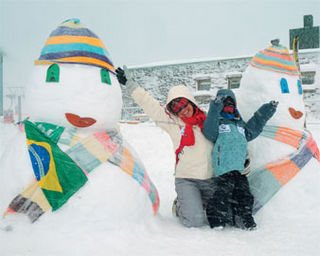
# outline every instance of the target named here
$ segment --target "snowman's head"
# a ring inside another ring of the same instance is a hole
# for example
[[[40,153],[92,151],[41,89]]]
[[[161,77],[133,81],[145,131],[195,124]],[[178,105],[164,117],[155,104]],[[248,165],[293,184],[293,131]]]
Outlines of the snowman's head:
[[[31,82],[27,89],[26,98],[28,113],[32,120],[52,123],[68,127],[73,127],[80,128],[84,131],[96,131],[117,128],[117,123],[120,118],[122,106],[122,96],[120,86],[116,78],[110,56],[107,51],[102,42],[94,33],[81,25],[79,20],[75,19],[71,19],[64,22],[55,30],[51,34],[44,47],[38,60],[36,60],[33,74]]]
[[[305,120],[305,111],[301,81],[299,75],[299,71],[294,61],[287,48],[277,44],[271,46],[266,49],[259,52],[253,57],[243,75],[238,92],[239,98],[239,108],[244,118],[249,119],[255,111],[264,103],[270,102],[272,100],[278,101],[279,103],[276,113],[268,123],[270,125],[283,126],[295,129],[303,129]]]

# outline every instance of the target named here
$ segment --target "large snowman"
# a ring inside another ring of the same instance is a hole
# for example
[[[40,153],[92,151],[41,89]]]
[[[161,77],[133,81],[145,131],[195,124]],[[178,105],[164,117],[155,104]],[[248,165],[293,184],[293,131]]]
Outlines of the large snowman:
[[[239,110],[245,120],[248,120],[262,104],[272,101],[278,101],[277,111],[269,121],[260,136],[248,144],[251,166],[251,172],[249,176],[249,180],[252,191],[255,197],[255,210],[260,209],[280,188],[286,184],[299,172],[308,168],[312,162],[318,166],[316,159],[320,161],[319,151],[317,146],[310,133],[305,129],[306,119],[306,113],[303,98],[303,93],[299,70],[293,58],[286,47],[280,45],[278,40],[273,40],[272,45],[265,49],[258,52],[251,60],[241,79],[240,88],[235,91],[238,98],[238,104]],[[318,172],[318,167],[307,170],[309,174],[313,171]]]
[[[57,142],[57,149],[64,158],[54,157],[52,147],[28,136],[31,132],[26,131],[29,153],[27,149],[25,136],[16,137],[1,160],[5,170],[0,186],[1,202],[0,209],[3,213],[13,198],[24,190],[30,181],[36,178],[40,187],[47,191],[55,190],[61,193],[62,189],[44,179],[49,175],[45,172],[46,166],[45,160],[37,160],[47,156],[52,158],[48,164],[49,171],[54,158],[56,170],[59,164],[63,170],[66,166],[63,161],[70,158],[78,168],[77,178],[83,183],[72,189],[72,194],[60,209],[52,214],[45,214],[40,220],[54,218],[53,223],[57,223],[61,218],[64,223],[72,222],[77,224],[89,219],[100,221],[102,226],[114,223],[124,223],[128,221],[139,222],[157,212],[159,201],[157,192],[134,152],[125,142],[121,135],[118,125],[122,107],[122,98],[121,89],[115,75],[113,63],[102,41],[90,30],[82,25],[78,19],[71,19],[65,21],[51,33],[42,50],[39,59],[35,61],[31,82],[26,89],[26,106],[29,117],[26,126]],[[29,195],[25,191],[16,199]],[[77,183],[76,178],[68,183]],[[34,221],[40,216],[32,216]],[[16,214],[8,214],[8,218]]]

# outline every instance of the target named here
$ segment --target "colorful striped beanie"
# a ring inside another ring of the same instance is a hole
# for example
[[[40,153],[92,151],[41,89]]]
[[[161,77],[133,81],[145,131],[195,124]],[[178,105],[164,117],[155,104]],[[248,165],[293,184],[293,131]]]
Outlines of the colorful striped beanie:
[[[73,63],[98,66],[107,69],[113,73],[115,69],[109,54],[102,41],[93,32],[86,28],[81,24],[79,19],[69,19],[65,21],[56,29],[51,33],[42,50],[39,59],[35,61],[35,65],[46,65],[54,63]]]
[[[252,59],[249,64],[255,67],[266,70],[283,73],[291,75],[299,75],[299,71],[297,66],[295,63],[293,56],[290,55],[288,49],[282,45],[276,44],[271,45],[271,46],[264,50],[259,51]]]

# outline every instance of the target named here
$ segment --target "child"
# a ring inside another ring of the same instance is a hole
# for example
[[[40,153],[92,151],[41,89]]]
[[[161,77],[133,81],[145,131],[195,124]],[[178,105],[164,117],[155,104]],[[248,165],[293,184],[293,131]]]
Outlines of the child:
[[[229,223],[228,212],[231,207],[233,214],[233,219],[237,219],[237,223],[230,224],[249,230],[256,228],[256,224],[252,216],[252,209],[254,199],[250,191],[247,177],[243,174],[247,151],[247,142],[256,138],[261,132],[266,123],[274,115],[278,103],[273,101],[263,105],[255,112],[253,116],[246,124],[242,119],[237,109],[235,94],[230,90],[226,89],[222,89],[217,92],[216,100],[210,102],[210,107],[207,118],[204,124],[203,132],[206,138],[214,143],[214,147],[212,153],[212,160],[216,178],[216,189],[212,197],[209,201],[206,211],[208,220],[211,228],[222,228]]]

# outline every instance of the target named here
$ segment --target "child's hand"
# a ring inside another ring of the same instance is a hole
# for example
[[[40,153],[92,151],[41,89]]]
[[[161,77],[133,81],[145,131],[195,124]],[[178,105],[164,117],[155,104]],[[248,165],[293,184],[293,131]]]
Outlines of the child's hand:
[[[221,97],[216,97],[215,99],[211,101],[210,106],[210,108],[214,108],[217,112],[221,112],[221,111],[223,108],[223,98]]]
[[[261,106],[258,111],[261,115],[265,117],[266,120],[269,120],[274,114],[275,113],[279,102],[275,101],[271,101],[268,103],[266,103]]]
[[[214,100],[214,104],[223,104],[223,102],[225,98],[224,96],[220,95],[218,95]]]
[[[279,103],[278,101],[270,101],[270,104],[275,107],[277,107]]]
[[[277,108],[277,107],[279,103],[278,101],[270,101],[269,103],[271,106],[271,110],[270,110],[272,113],[272,115],[276,112]]]

